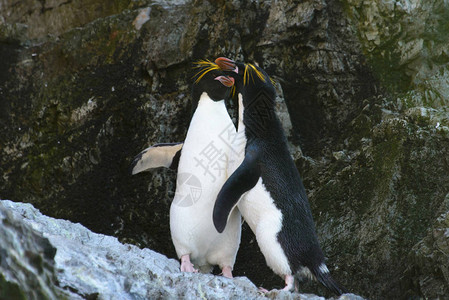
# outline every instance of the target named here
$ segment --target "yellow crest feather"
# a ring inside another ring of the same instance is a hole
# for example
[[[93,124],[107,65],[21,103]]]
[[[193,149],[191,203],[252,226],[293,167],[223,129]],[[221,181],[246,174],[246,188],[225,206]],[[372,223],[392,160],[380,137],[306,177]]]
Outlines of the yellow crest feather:
[[[220,69],[218,65],[208,60],[200,60],[196,62],[194,68],[201,68],[201,70],[194,75],[193,78],[197,77],[196,81],[195,79],[195,84],[196,84],[209,72],[213,70],[218,70]]]
[[[234,84],[231,89],[232,98],[234,98],[236,92],[236,88]]]
[[[244,79],[244,85],[246,85],[250,78],[250,76],[252,80],[254,83],[254,78],[253,74],[255,73],[259,79],[260,79],[265,82],[266,80],[265,75],[257,69],[254,65],[250,64],[245,64]],[[273,82],[271,79],[270,80]]]

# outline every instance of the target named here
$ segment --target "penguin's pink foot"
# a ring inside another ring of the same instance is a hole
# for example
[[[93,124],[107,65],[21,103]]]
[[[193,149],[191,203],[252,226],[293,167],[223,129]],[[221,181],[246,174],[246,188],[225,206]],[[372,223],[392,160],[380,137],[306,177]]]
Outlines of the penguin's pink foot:
[[[196,273],[199,271],[193,267],[195,266],[190,262],[190,258],[188,254],[186,255],[181,256],[181,271],[184,272],[191,272]]]
[[[290,291],[294,289],[294,277],[291,275],[286,275],[285,278],[285,288],[284,286],[283,290],[288,291]]]
[[[269,291],[266,289],[262,287],[259,287],[258,290],[259,293],[264,294],[268,293]]]
[[[232,268],[230,266],[226,266],[222,268],[222,276],[229,278],[233,278],[232,272]]]

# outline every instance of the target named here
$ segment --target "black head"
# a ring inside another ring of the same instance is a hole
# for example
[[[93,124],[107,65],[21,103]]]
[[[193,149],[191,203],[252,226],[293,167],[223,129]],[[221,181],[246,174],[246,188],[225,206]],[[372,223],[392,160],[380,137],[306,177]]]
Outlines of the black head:
[[[266,72],[261,68],[255,65],[236,62],[227,58],[222,57],[215,59],[215,62],[220,69],[224,71],[227,76],[235,78],[235,87],[237,92],[242,94],[244,102],[252,101],[262,93],[269,101],[274,107],[274,101],[276,92],[272,81]]]
[[[276,129],[280,124],[276,116],[275,109],[275,101],[276,93],[273,83],[265,71],[259,67],[251,64],[246,64],[239,62],[235,62],[226,58],[219,58],[214,61],[227,75],[235,79],[235,86],[237,93],[242,95],[243,105],[244,110],[243,117],[243,121],[245,125],[245,134],[248,140],[252,137],[261,137],[273,133],[276,135],[280,131]]]
[[[195,64],[196,73],[194,76],[194,82],[192,90],[193,96],[194,101],[198,101],[200,97],[204,92],[208,94],[209,98],[215,101],[223,100],[229,97],[231,89],[234,84],[234,80],[232,77],[228,77],[215,63],[208,61],[200,61]]]

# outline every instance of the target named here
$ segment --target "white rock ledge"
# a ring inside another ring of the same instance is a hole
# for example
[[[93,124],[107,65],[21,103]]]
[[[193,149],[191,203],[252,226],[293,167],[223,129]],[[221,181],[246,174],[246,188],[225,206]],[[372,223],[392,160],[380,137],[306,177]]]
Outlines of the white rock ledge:
[[[232,279],[206,274],[180,273],[178,261],[148,249],[141,249],[133,245],[120,243],[115,237],[94,233],[83,226],[66,220],[50,218],[42,214],[30,204],[14,202],[7,200],[0,200],[0,277],[0,285],[5,282],[18,286],[24,299],[38,299],[43,296],[49,299],[180,299],[266,299],[248,278],[240,277]],[[289,293],[281,291],[272,291],[265,296],[272,299],[305,299],[312,300],[325,299],[314,295]],[[350,294],[340,296],[340,300],[360,300],[364,298]]]

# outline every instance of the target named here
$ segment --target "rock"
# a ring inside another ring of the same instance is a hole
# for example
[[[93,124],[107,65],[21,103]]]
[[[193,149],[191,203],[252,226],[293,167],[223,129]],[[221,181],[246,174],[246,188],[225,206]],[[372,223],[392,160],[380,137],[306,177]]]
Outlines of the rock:
[[[449,248],[449,194],[447,194],[443,202],[436,212],[441,213],[436,219],[435,223],[431,225],[427,232],[427,235],[412,248],[409,254],[408,259],[407,277],[412,281],[409,285],[419,287],[425,297],[432,299],[445,299],[449,293],[449,270],[448,266]]]
[[[365,54],[381,80],[384,86],[409,95],[403,99],[404,105],[411,106],[428,105],[432,107],[443,107],[448,105],[447,96],[449,92],[447,83],[449,72],[446,61],[449,42],[445,26],[448,14],[449,5],[447,2],[409,1],[404,0],[398,1],[364,1],[344,0],[344,4],[353,25],[356,29]]]
[[[17,213],[7,209],[2,201],[0,205],[0,218],[1,222],[0,233],[1,246],[0,247],[0,299],[56,299],[64,294],[62,290],[57,285],[56,271],[54,258],[57,250],[50,242],[39,233],[32,229],[32,226],[24,223],[18,220]],[[6,206],[10,203],[6,201]],[[32,205],[26,205],[28,208]]]
[[[295,4],[290,1],[275,1],[270,7],[268,18],[262,32],[262,36],[254,51],[254,58],[260,59],[267,71],[280,77],[285,99],[291,116],[294,132],[292,138],[301,142],[302,149],[311,152],[317,152],[321,151],[322,136],[338,135],[342,128],[361,107],[364,98],[374,95],[378,85],[365,65],[364,58],[360,55],[359,44],[348,30],[349,25],[341,6],[332,1],[310,0]]]
[[[331,267],[340,269],[342,264],[351,264],[349,269],[363,275],[354,290],[369,290],[377,281],[384,284],[375,286],[378,291],[372,291],[370,297],[378,299],[387,294],[394,298],[409,297],[415,296],[417,290],[425,291],[429,298],[434,298],[444,294],[447,281],[438,279],[430,280],[434,275],[445,273],[444,267],[437,267],[447,263],[447,256],[439,254],[442,250],[437,250],[437,243],[446,244],[443,237],[447,227],[444,222],[448,210],[447,201],[448,181],[447,164],[449,141],[448,130],[434,128],[435,113],[432,118],[410,118],[406,115],[384,118],[380,123],[373,122],[377,113],[367,110],[368,117],[365,122],[369,122],[370,129],[347,130],[366,134],[348,136],[344,150],[336,151],[329,154],[327,159],[312,165],[306,164],[301,167],[307,174],[305,185],[309,187],[309,193],[313,212],[315,213],[319,236]],[[343,243],[337,248],[330,246],[337,239]],[[347,278],[350,274],[346,273],[342,278]],[[445,119],[438,119],[442,124]],[[352,126],[359,126],[356,121]]]
[[[61,0],[41,1],[26,0],[19,3],[9,0],[2,2],[2,10],[8,13],[2,14],[2,21],[6,23],[13,24],[17,23],[24,24],[27,28],[27,35],[31,38],[44,38],[47,34],[58,35],[70,29],[84,25],[98,18],[105,17],[119,12],[128,6],[129,1],[117,1],[105,3],[101,1],[78,1],[74,2]]]
[[[0,204],[0,218],[1,222],[0,249],[2,263],[0,267],[0,282],[2,299],[59,299],[63,297],[70,299],[153,299],[157,298],[170,299],[197,299],[201,298],[214,299],[266,299],[258,291],[254,284],[245,277],[239,277],[231,280],[220,276],[205,274],[181,273],[179,262],[148,249],[140,249],[133,245],[121,243],[114,237],[93,233],[83,226],[64,220],[54,219],[43,215],[31,205],[1,199]],[[298,297],[302,299],[325,299],[312,295],[284,293],[270,293],[270,299],[292,299]],[[343,299],[359,299],[352,297]]]
[[[321,241],[333,276],[351,291],[375,299],[410,297],[436,297],[445,293],[444,256],[437,251],[444,243],[444,200],[447,194],[449,114],[447,109],[448,75],[447,3],[443,1],[332,1],[316,0],[294,1],[171,1],[159,0],[115,1],[103,6],[99,1],[2,1],[0,27],[0,56],[9,58],[0,60],[0,172],[0,197],[33,204],[47,215],[80,223],[96,232],[117,237],[122,242],[153,249],[169,257],[176,257],[169,235],[168,209],[174,196],[175,174],[165,169],[132,177],[127,175],[129,163],[136,154],[153,143],[183,141],[190,114],[191,63],[198,59],[226,56],[259,64],[275,79],[278,89],[278,114],[286,129],[292,153],[305,184]],[[236,276],[246,276],[258,286],[281,289],[283,281],[268,268],[250,229],[245,225],[235,268]],[[301,292],[330,296],[315,283],[303,283]],[[235,113],[235,103],[230,103],[230,111]]]

